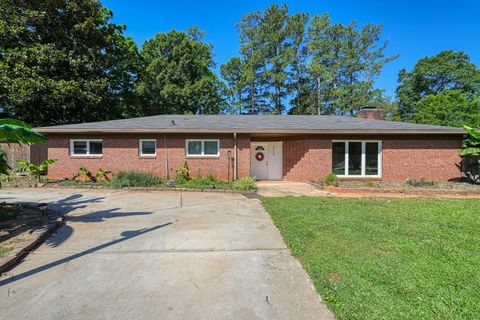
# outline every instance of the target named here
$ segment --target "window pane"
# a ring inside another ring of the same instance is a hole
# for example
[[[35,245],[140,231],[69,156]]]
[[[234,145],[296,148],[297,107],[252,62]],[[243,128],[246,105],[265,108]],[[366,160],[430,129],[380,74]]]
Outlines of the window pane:
[[[90,141],[90,154],[95,155],[101,155],[102,153],[103,143],[100,141]]]
[[[378,154],[379,150],[377,142],[367,142],[365,146],[366,150],[365,149],[366,157],[366,167],[365,174],[368,175],[378,175]]]
[[[332,145],[332,172],[338,175],[344,175],[345,173],[345,143],[343,142],[334,142]]]
[[[156,142],[154,141],[142,141],[142,152],[140,152],[144,155],[155,155],[156,151]]]
[[[207,155],[217,155],[218,153],[218,142],[216,141],[205,141],[204,144],[204,154]]]
[[[73,154],[76,155],[87,154],[87,142],[85,141],[74,141],[73,144]]]
[[[349,163],[348,167],[349,169],[348,174],[351,175],[361,175],[361,163],[362,147],[362,143],[360,142],[349,142]]]
[[[201,141],[189,141],[188,144],[188,149],[187,151],[188,155],[201,155]]]

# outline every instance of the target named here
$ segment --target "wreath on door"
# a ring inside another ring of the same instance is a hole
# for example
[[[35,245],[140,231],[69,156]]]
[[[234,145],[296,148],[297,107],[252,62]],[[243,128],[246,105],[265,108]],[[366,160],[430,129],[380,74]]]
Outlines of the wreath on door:
[[[263,152],[260,152],[256,153],[255,157],[257,161],[263,161],[264,157],[264,156]]]

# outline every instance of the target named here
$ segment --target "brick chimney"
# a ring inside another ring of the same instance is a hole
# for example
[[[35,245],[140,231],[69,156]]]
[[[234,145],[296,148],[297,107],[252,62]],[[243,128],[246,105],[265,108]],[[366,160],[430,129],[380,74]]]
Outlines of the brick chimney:
[[[385,111],[381,109],[379,109],[375,107],[364,107],[355,115],[359,118],[368,119],[380,120],[384,120],[385,115]]]

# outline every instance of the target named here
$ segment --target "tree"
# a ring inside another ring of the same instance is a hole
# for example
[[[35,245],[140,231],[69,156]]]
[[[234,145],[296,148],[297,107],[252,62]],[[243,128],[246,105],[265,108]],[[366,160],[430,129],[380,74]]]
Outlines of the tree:
[[[396,91],[399,106],[398,115],[402,121],[412,121],[418,104],[420,100],[430,95],[435,95],[440,93],[445,90],[458,90],[463,93],[472,94],[480,91],[480,70],[470,61],[470,57],[463,52],[456,52],[448,50],[431,57],[426,57],[419,60],[415,65],[412,71],[402,69],[399,74],[399,85]]]
[[[31,126],[24,122],[16,119],[0,119],[0,143],[9,143],[30,144],[47,142],[49,140],[41,134],[34,131]],[[0,174],[8,174],[9,167],[7,161],[8,160],[5,151],[0,148]]]
[[[239,30],[241,46],[240,50],[242,66],[243,82],[245,93],[249,101],[249,113],[255,114],[262,113],[272,113],[281,114],[285,109],[285,99],[290,95],[292,91],[299,90],[301,71],[303,40],[305,29],[305,25],[308,20],[308,14],[301,13],[290,15],[286,5],[281,6],[273,4],[263,11],[256,11],[245,15],[237,26]]]
[[[141,54],[144,64],[144,70],[140,73],[136,91],[141,100],[135,115],[142,116],[159,114],[210,113],[219,113],[224,107],[223,86],[211,69],[214,64],[212,58],[212,46],[202,42],[203,34],[199,32],[197,28],[193,27],[186,33],[174,30],[164,33],[160,33],[143,44]]]
[[[240,51],[243,68],[243,73],[245,84],[245,88],[247,91],[248,106],[250,114],[257,114],[262,113],[268,109],[265,97],[265,80],[263,76],[263,72],[265,68],[265,49],[262,43],[262,38],[260,34],[260,26],[262,19],[262,13],[259,11],[246,14],[237,25],[240,36]]]
[[[125,26],[111,23],[112,12],[102,6],[98,0],[51,0],[45,1],[3,0],[0,5],[0,104],[11,115],[37,126],[112,119],[121,117],[127,104],[132,103],[132,92],[138,65],[138,57],[136,45],[131,38],[126,38],[123,34]]]
[[[290,70],[297,56],[297,52],[300,48],[301,43],[306,23],[308,19],[308,14],[299,14],[289,15],[287,5],[280,6],[273,4],[266,9],[262,14],[262,18],[259,25],[260,41],[265,53],[264,60],[265,61],[264,76],[266,82],[269,87],[268,94],[273,107],[273,113],[280,114],[284,111],[283,99],[290,93],[289,86],[289,82]]]
[[[361,107],[375,105],[379,100],[383,100],[383,91],[374,88],[374,81],[385,64],[397,58],[398,56],[385,57],[384,52],[388,43],[380,41],[381,37],[381,25],[366,24],[361,30],[353,20],[349,25],[333,24],[328,14],[324,13],[313,17],[308,30],[307,47],[307,54],[309,58],[308,68],[310,85],[304,85],[300,96],[310,103],[295,103],[291,112],[298,114],[306,113],[311,114],[355,114]],[[308,90],[313,90],[315,95]]]
[[[464,93],[460,90],[444,90],[436,94],[431,94],[419,100],[412,115],[412,121],[418,123],[461,127],[465,125],[475,127],[480,127],[480,93],[475,95]]]
[[[246,86],[244,71],[244,63],[241,59],[237,57],[233,57],[225,64],[221,65],[220,70],[221,75],[223,79],[227,82],[228,88],[227,94],[230,98],[230,103],[233,107],[233,113],[242,114],[245,109],[245,104],[249,102],[244,99]]]

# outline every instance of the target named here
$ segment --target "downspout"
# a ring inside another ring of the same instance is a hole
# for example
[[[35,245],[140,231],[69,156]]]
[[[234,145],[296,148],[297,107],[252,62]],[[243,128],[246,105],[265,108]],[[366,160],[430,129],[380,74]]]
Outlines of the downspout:
[[[168,181],[169,179],[169,173],[168,156],[168,152],[167,139],[165,131],[164,134],[164,145],[165,163],[165,176]]]
[[[234,159],[233,164],[234,168],[233,169],[234,181],[237,180],[238,176],[237,168],[238,164],[237,157],[237,132],[233,133],[234,145]]]

